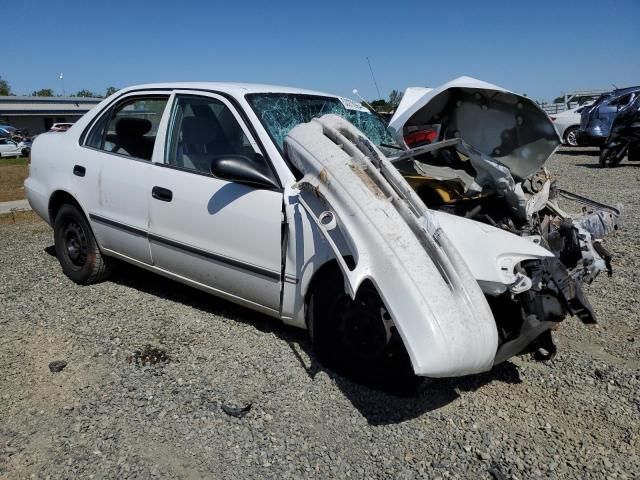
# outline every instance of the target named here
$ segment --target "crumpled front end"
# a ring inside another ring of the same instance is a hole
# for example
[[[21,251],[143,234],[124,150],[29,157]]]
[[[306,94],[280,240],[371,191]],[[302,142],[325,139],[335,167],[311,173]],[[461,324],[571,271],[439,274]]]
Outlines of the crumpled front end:
[[[434,377],[458,376],[488,370],[496,363],[517,353],[570,314],[576,314],[591,322],[592,312],[578,285],[550,251],[532,240],[477,221],[430,210],[396,168],[362,133],[341,117],[327,115],[295,127],[285,139],[285,155],[305,175],[297,184],[299,202],[332,248],[345,280],[345,290],[354,299],[362,282],[369,280],[376,288],[407,350],[416,374]],[[500,164],[487,167],[487,176],[499,175]]]
[[[435,377],[454,376],[486,371],[493,365],[498,339],[494,320],[483,294],[468,267],[434,217],[380,151],[349,122],[334,114],[294,127],[285,140],[285,150],[288,157],[305,176],[298,184],[300,202],[332,248],[343,273],[346,290],[353,299],[364,280],[370,280],[376,288],[392,320],[404,343],[416,374]],[[353,266],[346,262],[347,257],[353,259]]]
[[[603,239],[620,226],[621,206],[608,206],[557,188],[554,180],[543,165],[561,143],[549,117],[530,99],[491,84],[467,77],[462,77],[434,89],[411,88],[390,123],[390,129],[400,144],[408,147],[405,139],[418,129],[435,129],[440,133],[437,141],[405,150],[390,158],[430,208],[486,223],[539,243],[558,257],[574,279],[589,284],[602,271],[612,272],[611,256],[603,244]],[[577,203],[582,211],[572,216],[559,206],[569,202]]]

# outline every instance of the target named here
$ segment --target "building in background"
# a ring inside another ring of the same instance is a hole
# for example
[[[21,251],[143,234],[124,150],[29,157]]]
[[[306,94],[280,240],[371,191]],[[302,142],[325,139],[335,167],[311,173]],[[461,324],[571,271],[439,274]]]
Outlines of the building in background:
[[[73,123],[102,100],[101,98],[75,97],[0,96],[0,124],[8,124],[20,129],[27,129],[30,135],[35,135],[49,130],[54,123],[68,122]]]

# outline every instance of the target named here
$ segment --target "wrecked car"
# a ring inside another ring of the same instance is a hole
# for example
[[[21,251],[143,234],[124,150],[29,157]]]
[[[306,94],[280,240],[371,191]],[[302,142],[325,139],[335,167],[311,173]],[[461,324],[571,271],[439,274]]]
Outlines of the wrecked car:
[[[41,134],[34,142],[26,191],[31,207],[53,227],[55,249],[64,273],[77,284],[88,284],[107,279],[117,258],[302,328],[308,328],[318,359],[364,380],[459,376],[481,372],[525,349],[570,314],[592,323],[596,318],[580,287],[607,266],[608,259],[592,231],[599,226],[603,237],[617,213],[605,208],[571,220],[551,199],[558,191],[548,179],[532,176],[560,142],[553,128],[537,122],[539,116],[524,103],[524,123],[505,133],[499,151],[488,149],[464,116],[449,115],[447,108],[423,119],[438,128],[438,142],[409,149],[400,132],[413,126],[410,114],[394,140],[381,119],[353,100],[312,91],[250,84],[176,83],[133,86],[108,97],[72,126],[65,135]],[[442,156],[448,156],[446,170],[433,171]],[[590,207],[596,203],[573,196]]]

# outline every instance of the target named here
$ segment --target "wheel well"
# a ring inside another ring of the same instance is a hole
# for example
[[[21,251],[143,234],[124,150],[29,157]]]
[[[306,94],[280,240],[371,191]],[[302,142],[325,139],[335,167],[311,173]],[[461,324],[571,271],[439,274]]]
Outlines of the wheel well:
[[[305,322],[308,328],[308,307],[311,295],[316,288],[321,288],[328,282],[337,281],[337,278],[344,282],[344,276],[336,259],[332,259],[323,264],[317,271],[315,271],[309,283],[305,293],[304,303],[305,307]],[[353,268],[355,264],[353,257],[349,255],[344,257],[345,262],[349,268]]]
[[[315,289],[322,287],[323,284],[338,275],[342,278],[342,273],[336,259],[332,259],[321,266],[314,274],[309,284],[305,293],[305,311],[307,311],[310,298]],[[305,316],[305,322],[307,322],[308,312]]]
[[[75,206],[83,213],[83,211],[76,199],[70,194],[64,191],[59,190],[53,193],[50,199],[49,204],[48,211],[50,223],[53,225],[58,212],[64,204],[71,204]]]

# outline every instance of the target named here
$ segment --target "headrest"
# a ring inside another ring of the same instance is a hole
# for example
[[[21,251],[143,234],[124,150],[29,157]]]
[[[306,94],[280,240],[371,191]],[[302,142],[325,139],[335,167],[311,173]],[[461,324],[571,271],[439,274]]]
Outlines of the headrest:
[[[188,117],[184,118],[181,126],[182,134],[182,141],[188,145],[206,145],[219,137],[221,127],[215,118],[199,117]]]
[[[144,135],[150,131],[152,127],[152,122],[146,119],[132,117],[123,117],[118,120],[116,124],[116,134],[120,136],[129,137],[139,137]]]

